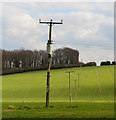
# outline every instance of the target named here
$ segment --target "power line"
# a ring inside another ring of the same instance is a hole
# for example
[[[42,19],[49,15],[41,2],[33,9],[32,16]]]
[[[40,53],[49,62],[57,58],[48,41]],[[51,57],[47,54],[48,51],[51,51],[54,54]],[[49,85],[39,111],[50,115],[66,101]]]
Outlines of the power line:
[[[113,46],[105,45],[107,46],[99,45],[94,44],[96,45],[92,44],[94,45],[90,44],[82,43],[78,43],[67,41],[61,43],[65,44],[67,43],[71,45],[75,45],[75,44],[79,46],[94,47],[98,47],[105,48],[113,49],[115,47]],[[57,42],[57,44],[62,42],[58,41],[55,41],[54,44],[56,44]]]

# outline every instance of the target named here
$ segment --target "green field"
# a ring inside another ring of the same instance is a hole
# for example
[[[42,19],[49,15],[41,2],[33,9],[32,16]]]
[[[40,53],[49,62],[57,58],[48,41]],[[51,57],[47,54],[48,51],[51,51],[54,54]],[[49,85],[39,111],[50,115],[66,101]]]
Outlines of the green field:
[[[29,72],[25,73],[8,75],[2,76],[2,96],[3,108],[2,112],[3,118],[13,118],[11,117],[20,118],[25,118],[29,117],[30,118],[35,116],[35,118],[41,117],[42,118],[73,118],[94,118],[103,117],[113,118],[114,112],[114,66],[101,66],[99,67],[93,67],[73,68],[59,69],[55,70],[51,70],[50,91],[50,103],[51,107],[47,108],[45,108],[45,99],[47,72],[43,71]],[[71,75],[71,86],[72,98],[72,102],[70,105],[69,98],[69,82],[68,75],[65,71],[74,71]],[[78,81],[76,84],[76,89],[75,86],[75,80],[78,80],[78,74],[80,75],[79,80],[79,89],[78,86]],[[18,108],[21,104],[24,99],[24,103],[22,108],[18,110]],[[8,109],[9,104],[10,105],[14,107],[10,110],[8,110]]]

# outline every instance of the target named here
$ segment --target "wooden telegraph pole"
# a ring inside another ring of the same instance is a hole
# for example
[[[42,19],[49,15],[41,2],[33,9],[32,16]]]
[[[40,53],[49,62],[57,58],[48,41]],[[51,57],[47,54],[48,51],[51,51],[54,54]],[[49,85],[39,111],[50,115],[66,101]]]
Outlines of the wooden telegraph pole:
[[[78,74],[78,90],[80,90],[80,86],[79,81],[80,74]]]
[[[51,18],[50,22],[41,22],[41,19],[39,19],[39,23],[46,24],[50,25],[49,26],[49,39],[47,45],[48,61],[48,65],[47,76],[47,82],[46,95],[46,107],[50,106],[49,105],[49,97],[50,83],[50,73],[51,63],[52,49],[51,35],[52,33],[52,26],[55,24],[63,24],[63,20],[60,21],[62,22],[53,22]]]
[[[69,92],[70,104],[72,100],[71,91],[71,84],[70,77],[70,73],[75,72],[73,71],[68,71],[64,73],[69,73]]]
[[[76,81],[78,80],[75,80],[75,98],[77,98],[77,92]]]

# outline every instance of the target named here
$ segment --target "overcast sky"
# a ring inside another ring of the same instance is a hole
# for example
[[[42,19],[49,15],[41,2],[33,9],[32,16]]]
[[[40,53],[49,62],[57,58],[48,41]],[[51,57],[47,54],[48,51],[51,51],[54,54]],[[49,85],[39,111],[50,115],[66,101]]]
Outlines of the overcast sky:
[[[48,25],[39,24],[37,20],[38,19],[42,19],[42,21],[48,21],[53,18],[53,21],[58,21],[63,20],[63,25],[54,25],[53,28],[52,41],[53,39],[53,50],[59,48],[66,47],[70,47],[78,50],[80,54],[80,61],[83,60],[83,62],[95,61],[99,64],[101,61],[108,60],[112,61],[114,58],[114,3],[104,3],[89,3],[91,2],[83,3],[29,3],[20,3],[16,2],[18,3],[4,3],[2,7],[2,15],[0,12],[0,16],[2,16],[2,25],[3,23],[2,29],[3,33],[2,38],[3,39],[2,44],[2,48],[4,49],[11,50],[23,48],[28,49],[35,50],[33,49],[42,50],[46,50],[46,45],[48,38]]]

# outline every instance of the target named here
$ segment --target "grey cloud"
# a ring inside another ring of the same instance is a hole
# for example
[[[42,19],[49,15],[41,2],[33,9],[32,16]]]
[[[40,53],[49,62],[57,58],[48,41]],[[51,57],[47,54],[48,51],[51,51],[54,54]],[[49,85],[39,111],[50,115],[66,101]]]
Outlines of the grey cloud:
[[[30,3],[30,5],[25,3],[23,6],[20,2],[20,4],[17,3],[15,7],[13,4],[8,4],[4,5],[3,18],[4,22],[3,23],[3,37],[4,35],[3,43],[3,47],[9,49],[18,48],[25,47],[23,48],[36,49],[46,49],[46,43],[48,39],[48,26],[46,25],[42,25],[36,22],[32,16],[33,11],[35,5],[35,9],[38,9],[38,13],[34,13],[36,18],[40,18],[43,20],[50,20],[51,18],[56,21],[56,20],[60,21],[61,19],[65,20],[63,25],[57,25],[53,26],[53,34],[52,38],[54,41],[53,48],[55,49],[61,47],[70,47],[75,48],[80,50],[81,57],[86,61],[91,60],[97,60],[97,62],[101,61],[102,60],[102,56],[104,55],[103,59],[107,58],[112,59],[113,57],[112,52],[113,54],[113,50],[101,47],[102,46],[109,46],[109,42],[112,47],[113,43],[113,39],[112,41],[113,32],[112,34],[113,28],[113,17],[109,15],[109,17],[107,14],[107,16],[102,13],[95,13],[91,11],[95,8],[91,8],[87,2],[88,8],[83,5],[79,7],[78,5],[78,7],[79,11],[73,11],[73,10],[68,13],[61,13],[63,12],[55,13],[48,13],[40,11],[39,12],[39,8],[42,9],[47,9],[49,8],[51,4],[45,4],[44,8],[42,3],[38,8],[38,4],[34,4]],[[63,5],[57,7],[56,3],[52,4],[56,6],[52,7],[58,9],[63,7]],[[64,6],[64,9],[69,9],[69,7],[74,9],[76,6],[73,8],[71,3],[71,6]],[[103,6],[105,8],[101,11],[110,11],[108,7],[108,9]],[[96,3],[95,6],[96,8],[100,8],[102,6],[98,6]],[[84,11],[82,9],[86,10],[86,9],[90,11]],[[91,59],[90,55],[94,57]],[[91,46],[95,46],[96,47],[91,47]],[[30,9],[26,8],[30,7]],[[88,45],[86,44],[90,44],[90,46]]]

